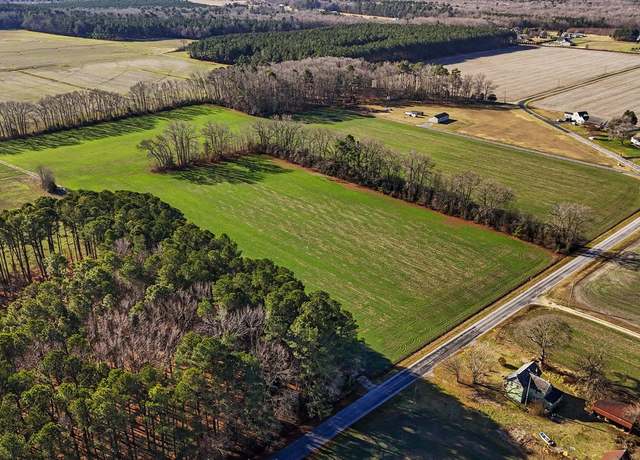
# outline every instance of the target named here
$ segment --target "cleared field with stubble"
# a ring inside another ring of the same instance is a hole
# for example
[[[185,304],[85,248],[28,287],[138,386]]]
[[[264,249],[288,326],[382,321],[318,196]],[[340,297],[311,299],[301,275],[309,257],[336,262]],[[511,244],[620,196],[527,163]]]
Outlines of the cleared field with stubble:
[[[485,74],[496,86],[495,92],[499,99],[514,102],[545,91],[574,84],[601,75],[640,65],[640,56],[618,53],[599,52],[584,50],[543,47],[537,48],[516,47],[500,51],[475,53],[450,57],[437,61],[451,68],[458,68],[465,74]],[[617,87],[619,92],[624,93],[627,88]]]
[[[183,79],[195,72],[214,68],[215,64],[190,59],[183,53],[173,51],[187,43],[183,40],[169,40],[142,42],[120,42],[61,36],[21,30],[0,30],[0,100],[34,101],[44,96],[68,92],[80,89],[99,89],[118,92],[125,92],[138,81],[156,81],[170,78]]]
[[[534,106],[557,111],[570,111],[585,110],[603,119],[610,119],[620,115],[626,110],[640,111],[640,69],[617,75],[546,98],[534,101]],[[616,54],[614,53],[596,53],[600,54]]]
[[[608,262],[577,284],[573,293],[580,307],[592,310],[613,319],[631,323],[640,328],[640,242],[621,252],[614,260]]]
[[[327,290],[355,315],[362,336],[373,350],[382,355],[371,367],[377,369],[410,353],[548,265],[553,258],[548,252],[504,235],[371,192],[357,189],[265,157],[256,157],[214,167],[205,167],[168,174],[150,174],[148,160],[135,147],[140,141],[156,133],[171,120],[188,119],[198,124],[214,119],[237,129],[245,127],[251,117],[219,108],[194,107],[160,115],[138,118],[0,145],[17,153],[0,155],[1,159],[32,169],[42,163],[53,170],[60,184],[73,189],[114,190],[122,189],[151,193],[183,211],[188,219],[218,234],[227,232],[247,255],[253,257],[267,257],[293,270],[310,288]]]
[[[43,194],[39,189],[35,180],[24,174],[0,163],[0,210],[14,208],[39,197]]]

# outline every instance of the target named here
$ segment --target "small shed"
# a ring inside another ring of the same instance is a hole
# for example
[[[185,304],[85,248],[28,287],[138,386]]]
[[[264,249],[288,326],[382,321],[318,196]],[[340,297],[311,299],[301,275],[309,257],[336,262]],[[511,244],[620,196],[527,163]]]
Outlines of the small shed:
[[[424,116],[424,112],[420,111],[407,111],[406,110],[405,115],[415,118],[419,117]]]
[[[599,417],[624,429],[630,432],[635,430],[638,428],[639,418],[638,411],[631,405],[623,402],[612,400],[600,400],[593,404],[591,411]]]
[[[640,135],[636,135],[631,138],[631,144],[638,148],[640,148]]]
[[[440,113],[434,115],[434,116],[429,119],[429,122],[437,124],[447,123],[450,119],[449,114],[445,112]]]

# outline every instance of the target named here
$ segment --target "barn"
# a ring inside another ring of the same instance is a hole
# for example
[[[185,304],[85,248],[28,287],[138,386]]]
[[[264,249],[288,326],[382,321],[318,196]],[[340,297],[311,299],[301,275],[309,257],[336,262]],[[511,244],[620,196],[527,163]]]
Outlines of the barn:
[[[449,122],[450,118],[448,113],[444,112],[436,114],[434,116],[429,119],[429,122],[436,124],[441,124]]]
[[[630,432],[638,429],[639,421],[639,411],[631,405],[623,402],[611,400],[600,400],[592,405],[592,412],[598,417],[616,425]]]

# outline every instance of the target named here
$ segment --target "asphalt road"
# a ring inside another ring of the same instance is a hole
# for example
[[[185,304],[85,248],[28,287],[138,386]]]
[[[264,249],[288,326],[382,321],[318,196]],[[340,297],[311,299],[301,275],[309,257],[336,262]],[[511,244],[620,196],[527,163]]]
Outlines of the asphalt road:
[[[431,370],[435,365],[469,344],[530,304],[541,295],[555,286],[564,279],[591,263],[603,252],[608,251],[640,229],[640,216],[592,248],[582,253],[537,282],[520,294],[486,316],[482,318],[409,367],[399,372],[377,386],[333,416],[325,420],[312,431],[306,434],[272,456],[273,459],[290,460],[305,458],[361,419],[392,398]]]

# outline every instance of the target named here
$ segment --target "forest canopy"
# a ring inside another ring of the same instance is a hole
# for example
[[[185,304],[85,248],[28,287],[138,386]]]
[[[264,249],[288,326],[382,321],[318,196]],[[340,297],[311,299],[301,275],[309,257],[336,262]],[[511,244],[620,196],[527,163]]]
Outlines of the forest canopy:
[[[490,27],[445,26],[441,25],[387,24],[364,23],[337,27],[333,27],[287,32],[271,32],[213,37],[198,41],[189,46],[190,55],[195,58],[231,64],[236,63],[260,64],[325,56],[361,58],[371,61],[397,61],[401,60],[416,61],[436,58],[456,54],[505,47],[514,43],[515,36],[512,31]]]
[[[325,415],[360,370],[356,322],[325,292],[308,292],[292,272],[269,261],[243,258],[235,243],[224,235],[218,237],[187,222],[180,213],[151,195],[126,192],[73,192],[61,200],[46,197],[18,209],[0,213],[2,285],[38,278],[19,293],[9,290],[13,300],[0,316],[0,452],[12,458],[222,458],[233,454],[247,456],[267,446],[276,437],[284,422],[298,423],[301,418]]]

